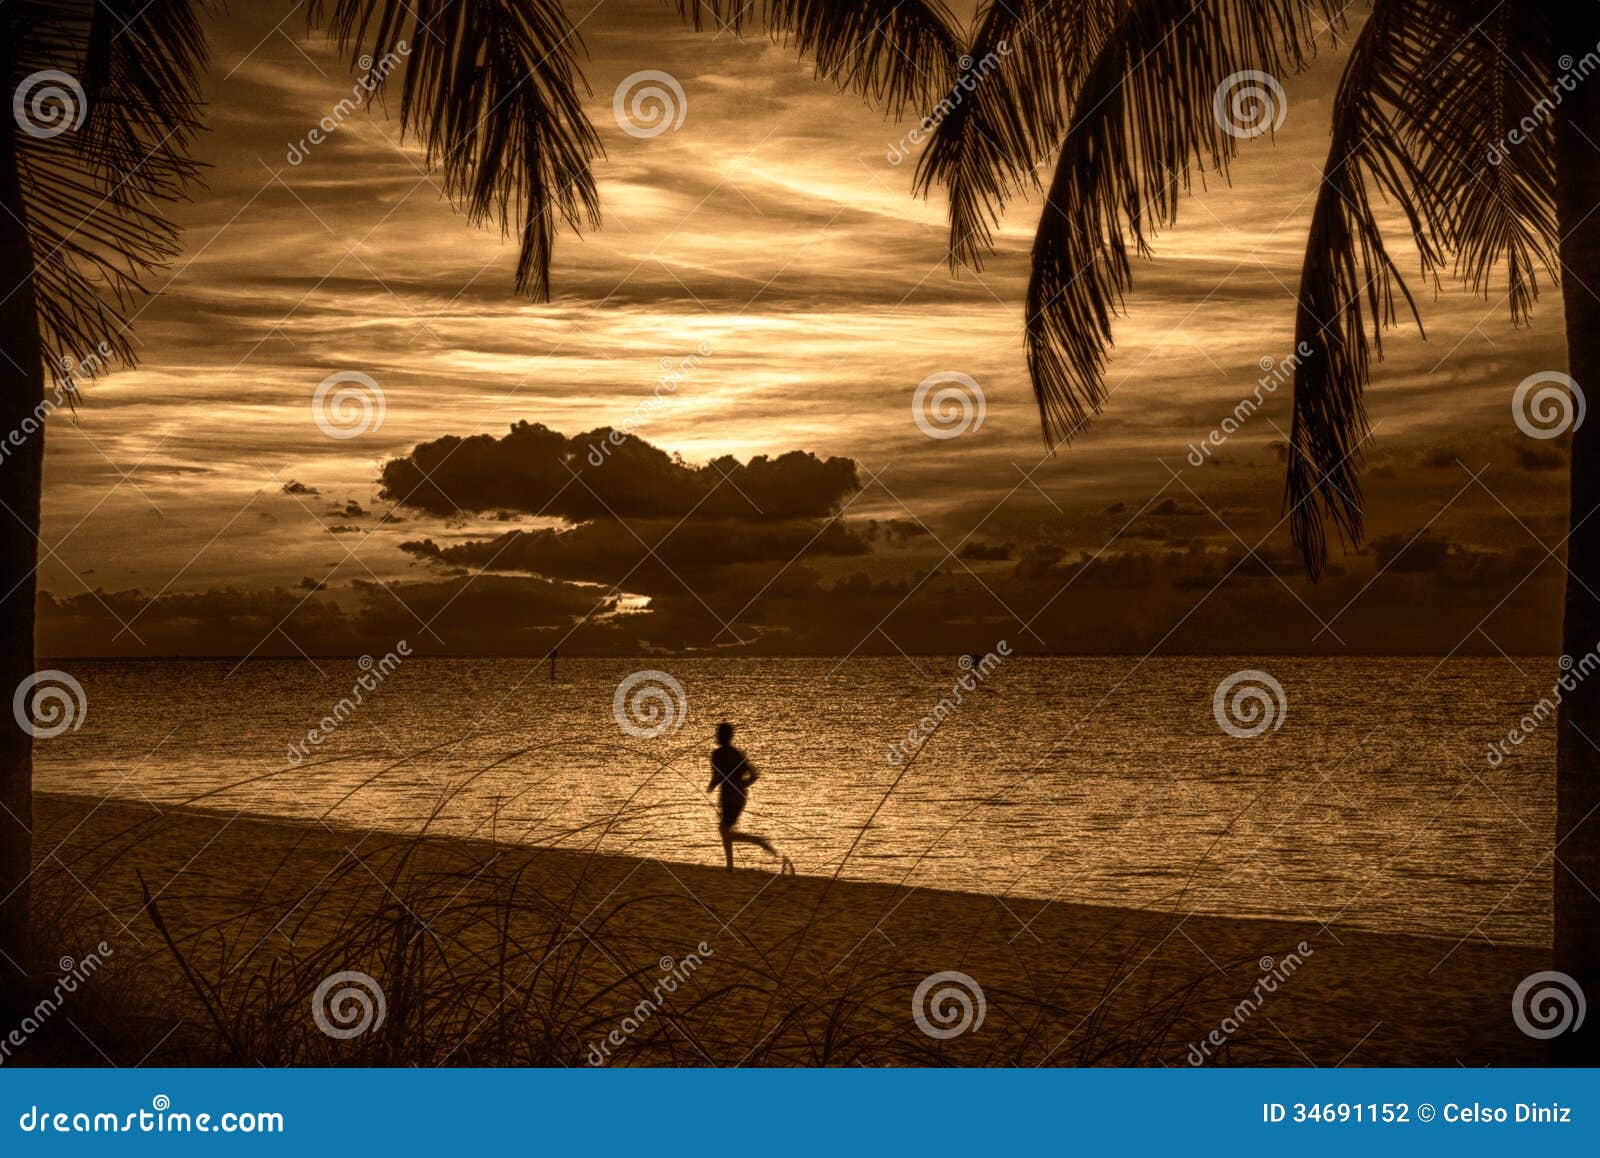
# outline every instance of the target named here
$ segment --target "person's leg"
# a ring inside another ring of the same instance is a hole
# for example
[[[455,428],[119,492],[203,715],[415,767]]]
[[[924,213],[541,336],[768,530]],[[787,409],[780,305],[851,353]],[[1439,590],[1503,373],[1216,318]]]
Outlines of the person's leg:
[[[733,843],[734,835],[728,826],[723,825],[720,829],[721,838],[724,845],[727,871],[732,872],[734,867],[733,854]]]
[[[738,842],[757,845],[771,855],[777,855],[776,851],[772,844],[762,836],[738,832],[730,832],[728,839]]]

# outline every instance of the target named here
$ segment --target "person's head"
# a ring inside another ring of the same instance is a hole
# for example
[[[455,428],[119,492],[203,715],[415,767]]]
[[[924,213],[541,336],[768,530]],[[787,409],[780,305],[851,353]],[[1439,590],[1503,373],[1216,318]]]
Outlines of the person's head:
[[[716,740],[719,745],[725,746],[731,743],[734,731],[734,726],[730,723],[725,721],[719,723],[716,728]]]

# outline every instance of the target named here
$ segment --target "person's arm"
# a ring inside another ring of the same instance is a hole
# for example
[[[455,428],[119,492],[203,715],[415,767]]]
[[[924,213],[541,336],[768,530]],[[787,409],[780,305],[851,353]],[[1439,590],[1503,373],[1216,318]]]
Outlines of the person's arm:
[[[718,784],[719,776],[718,769],[713,756],[712,763],[711,781],[706,790],[708,792],[715,790]]]

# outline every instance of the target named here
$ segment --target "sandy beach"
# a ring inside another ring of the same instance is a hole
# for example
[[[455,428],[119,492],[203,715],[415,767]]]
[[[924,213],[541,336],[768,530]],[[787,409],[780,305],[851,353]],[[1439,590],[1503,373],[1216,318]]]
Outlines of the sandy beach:
[[[59,795],[35,796],[40,919],[51,954],[81,955],[103,937],[117,957],[109,978],[171,1027],[148,1064],[213,1061],[276,1064],[381,1064],[404,1055],[436,1064],[929,1065],[1374,1065],[1538,1064],[1542,1050],[1514,1026],[1509,1005],[1518,980],[1549,965],[1549,950],[1366,932],[1332,925],[1190,916],[1180,897],[1170,911],[1132,911],[775,874],[753,853],[737,873],[647,859],[395,835]],[[383,1016],[347,1038],[322,1032],[312,1008],[319,983],[347,970],[367,974],[382,992]],[[918,1018],[913,1000],[923,980],[944,972],[966,976],[930,982]]]

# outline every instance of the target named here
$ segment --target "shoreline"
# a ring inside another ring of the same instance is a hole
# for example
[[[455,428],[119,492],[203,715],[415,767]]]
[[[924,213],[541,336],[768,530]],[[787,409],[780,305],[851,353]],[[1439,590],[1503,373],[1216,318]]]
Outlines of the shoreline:
[[[1539,1064],[1543,1047],[1515,1029],[1510,997],[1520,979],[1549,965],[1550,950],[1269,919],[1191,916],[815,877],[780,877],[742,856],[738,872],[638,857],[495,844],[488,840],[404,835],[222,812],[36,793],[34,850],[43,892],[69,908],[63,927],[84,940],[96,928],[112,936],[127,969],[160,969],[185,988],[141,895],[141,875],[185,963],[224,994],[240,978],[306,972],[285,991],[284,1009],[302,1018],[310,976],[363,967],[390,988],[406,984],[361,922],[374,913],[413,923],[417,936],[470,961],[524,949],[535,976],[524,991],[500,964],[502,994],[531,995],[554,960],[568,967],[560,983],[583,1012],[533,1064],[585,1064],[583,1044],[637,1010],[661,963],[708,949],[674,1016],[664,1010],[608,1064],[851,1064],[846,1053],[807,1053],[847,1009],[864,1042],[899,1064],[1192,1064],[1197,1052],[1205,1064]],[[965,975],[982,994],[983,1023],[950,1040],[925,1034],[912,1014],[918,982],[947,972]],[[491,1064],[523,1058],[518,1043],[491,1043],[469,1018],[448,1064]],[[320,1064],[372,1064],[369,1056],[332,1050]],[[1206,1049],[1213,1029],[1226,1040]]]

